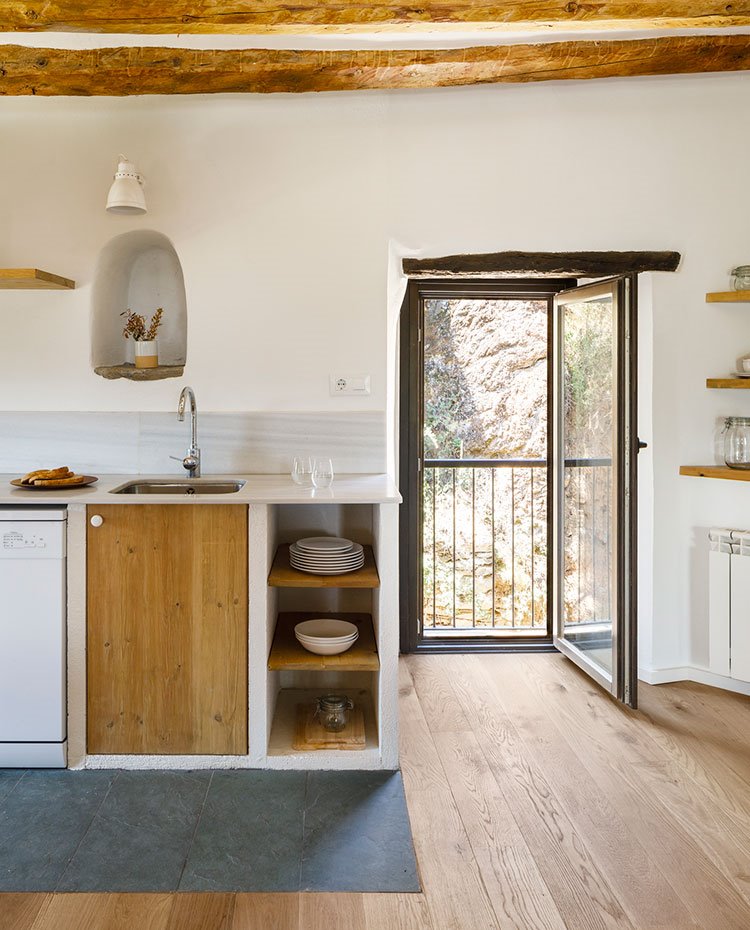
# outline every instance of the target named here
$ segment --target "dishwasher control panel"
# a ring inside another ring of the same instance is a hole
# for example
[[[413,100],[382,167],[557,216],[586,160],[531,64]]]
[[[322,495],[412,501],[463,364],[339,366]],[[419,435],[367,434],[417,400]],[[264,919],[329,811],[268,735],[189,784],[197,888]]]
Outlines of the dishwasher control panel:
[[[14,530],[14,531],[7,532],[2,535],[2,549],[9,549],[47,548],[47,542],[43,536],[39,536],[35,534],[24,534]]]
[[[64,525],[59,522],[7,522],[0,519],[0,558],[60,558],[65,556],[65,538]]]

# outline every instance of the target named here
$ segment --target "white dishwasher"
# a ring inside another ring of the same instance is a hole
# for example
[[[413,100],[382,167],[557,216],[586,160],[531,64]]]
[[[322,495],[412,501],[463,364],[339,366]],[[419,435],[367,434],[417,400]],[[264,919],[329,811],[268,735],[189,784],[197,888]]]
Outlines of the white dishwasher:
[[[0,507],[0,767],[66,767],[66,511],[62,508],[31,506],[18,508]]]

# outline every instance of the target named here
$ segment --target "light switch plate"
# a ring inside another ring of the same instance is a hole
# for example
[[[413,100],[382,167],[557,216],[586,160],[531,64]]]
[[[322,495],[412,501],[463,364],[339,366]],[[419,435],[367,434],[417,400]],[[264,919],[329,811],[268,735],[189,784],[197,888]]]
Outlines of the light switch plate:
[[[355,395],[365,396],[370,394],[370,375],[336,375],[332,374],[329,376],[330,392],[331,396],[342,395],[357,396]]]

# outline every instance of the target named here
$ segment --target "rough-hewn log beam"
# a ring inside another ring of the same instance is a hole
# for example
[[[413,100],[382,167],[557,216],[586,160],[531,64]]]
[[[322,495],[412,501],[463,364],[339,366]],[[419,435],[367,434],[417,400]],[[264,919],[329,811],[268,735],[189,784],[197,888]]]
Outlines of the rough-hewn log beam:
[[[404,273],[411,277],[487,277],[537,275],[552,276],[595,277],[652,271],[674,272],[680,264],[680,253],[671,251],[654,251],[534,252],[507,251],[495,253],[454,255],[436,258],[405,258],[402,264]]]
[[[432,50],[291,51],[287,50],[201,50],[138,47],[83,50],[43,49],[0,44],[0,95],[29,95],[118,96],[156,94],[258,93],[414,88],[508,82],[522,82],[750,70],[750,35],[686,36],[627,41],[566,42]]]
[[[469,0],[424,0],[420,2],[393,0],[273,0],[63,0],[4,0],[0,5],[0,31],[74,31],[120,33],[234,33],[398,30],[440,27],[444,29],[537,27],[541,29],[593,27],[601,28],[702,27],[738,26],[750,24],[750,2],[746,0],[569,0],[507,0],[503,3]]]

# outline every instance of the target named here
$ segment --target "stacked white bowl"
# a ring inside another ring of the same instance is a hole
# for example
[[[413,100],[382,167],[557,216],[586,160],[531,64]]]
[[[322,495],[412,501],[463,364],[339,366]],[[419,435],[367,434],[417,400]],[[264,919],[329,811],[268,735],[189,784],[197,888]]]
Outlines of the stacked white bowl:
[[[298,641],[306,650],[319,655],[335,655],[347,651],[357,640],[359,633],[357,626],[347,621],[329,618],[317,618],[298,623],[295,627],[295,636]]]
[[[290,546],[290,565],[297,570],[313,574],[326,575],[342,574],[358,570],[364,565],[364,550],[362,546],[348,539],[326,536],[302,538]]]

